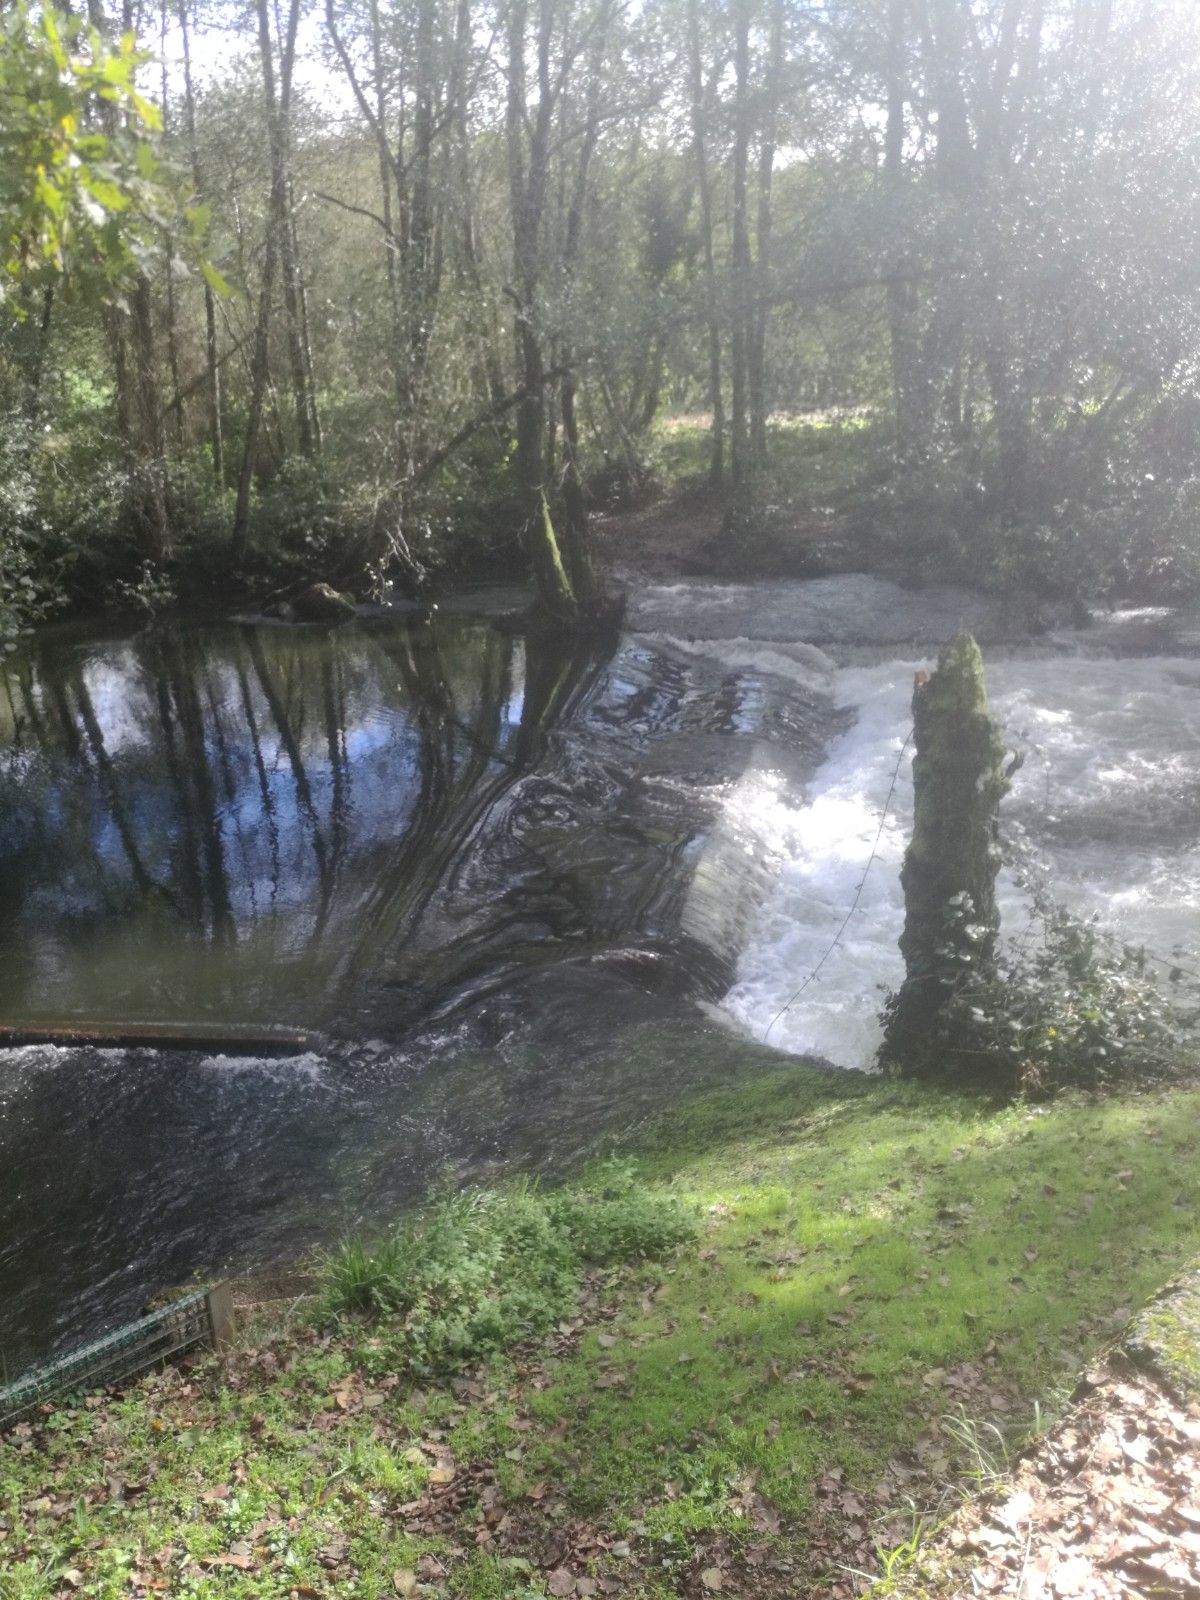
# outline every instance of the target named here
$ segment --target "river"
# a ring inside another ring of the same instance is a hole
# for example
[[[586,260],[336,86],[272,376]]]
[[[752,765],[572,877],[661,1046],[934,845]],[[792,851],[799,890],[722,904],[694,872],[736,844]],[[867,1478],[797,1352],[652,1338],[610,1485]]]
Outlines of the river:
[[[905,740],[912,675],[961,624],[984,641],[995,707],[1026,759],[1005,812],[1044,856],[1065,899],[1167,954],[1190,939],[1200,887],[1196,638],[1166,613],[1124,614],[1084,631],[1032,635],[1021,611],[953,590],[912,591],[852,576],[759,587],[689,583],[640,589],[619,643],[580,650],[524,633],[506,613],[513,596],[478,592],[434,612],[381,612],[334,630],[250,621],[45,631],[5,664],[0,702],[0,1016],[286,1024],[316,1030],[321,1044],[298,1058],[35,1047],[0,1052],[0,1356],[10,1369],[136,1312],[149,1293],[195,1274],[263,1266],[395,1213],[437,1176],[556,1166],[681,1093],[728,1076],[720,1048],[664,1050],[652,1063],[620,1042],[646,1028],[711,1040],[714,1016],[788,1051],[869,1070],[883,991],[898,977],[899,863],[912,799]],[[787,1003],[826,952],[857,893],[858,910],[814,981]],[[1008,885],[1005,926],[1021,925],[1020,893]]]

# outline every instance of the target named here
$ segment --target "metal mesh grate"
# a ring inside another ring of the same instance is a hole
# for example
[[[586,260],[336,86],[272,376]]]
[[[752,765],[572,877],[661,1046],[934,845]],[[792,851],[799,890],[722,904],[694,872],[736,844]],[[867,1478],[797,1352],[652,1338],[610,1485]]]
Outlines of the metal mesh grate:
[[[166,1306],[83,1347],[32,1370],[0,1390],[0,1428],[7,1427],[44,1402],[83,1390],[91,1390],[142,1373],[162,1361],[213,1340],[214,1328],[207,1290],[199,1290],[173,1301]]]

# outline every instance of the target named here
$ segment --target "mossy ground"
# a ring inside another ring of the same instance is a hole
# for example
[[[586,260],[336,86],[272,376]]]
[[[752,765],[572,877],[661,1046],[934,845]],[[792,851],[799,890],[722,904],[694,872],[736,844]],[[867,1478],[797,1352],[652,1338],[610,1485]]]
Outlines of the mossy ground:
[[[0,1445],[0,1597],[15,1600],[60,1596],[379,1596],[419,1592],[481,1600],[547,1594],[830,1594],[837,1562],[879,1571],[876,1551],[928,1514],[964,1462],[957,1447],[977,1424],[1017,1440],[1064,1401],[1078,1370],[1200,1246],[1200,1090],[998,1109],[968,1097],[793,1068],[761,1072],[748,1059],[738,1085],[684,1106],[637,1134],[642,1181],[690,1196],[701,1210],[701,1236],[667,1261],[606,1270],[589,1279],[578,1312],[545,1342],[445,1384],[400,1377],[387,1324],[249,1330],[234,1357],[151,1378],[125,1395],[64,1409]]]
[[[1139,1315],[1125,1343],[1134,1360],[1144,1365],[1182,1402],[1200,1403],[1200,1267],[1193,1267]]]

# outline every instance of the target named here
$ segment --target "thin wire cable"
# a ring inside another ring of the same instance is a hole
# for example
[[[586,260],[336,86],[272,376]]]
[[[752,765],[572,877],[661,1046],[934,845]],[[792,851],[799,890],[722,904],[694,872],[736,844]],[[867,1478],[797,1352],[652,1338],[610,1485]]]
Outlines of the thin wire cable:
[[[773,1017],[763,1035],[763,1042],[767,1043],[774,1027],[816,978],[836,948],[859,905],[871,867],[876,859],[894,796],[905,755],[914,735],[914,729],[910,729],[900,749],[872,849],[852,903],[831,943],[817,964],[804,981]]]

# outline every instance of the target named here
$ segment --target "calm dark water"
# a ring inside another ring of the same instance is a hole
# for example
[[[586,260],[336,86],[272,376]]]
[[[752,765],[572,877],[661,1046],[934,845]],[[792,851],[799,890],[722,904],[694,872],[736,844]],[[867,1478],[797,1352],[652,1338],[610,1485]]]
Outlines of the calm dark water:
[[[694,999],[720,995],[771,865],[751,800],[760,776],[791,784],[815,763],[836,718],[826,703],[776,679],[634,638],[602,650],[568,648],[466,611],[367,619],[336,630],[263,624],[159,625],[131,635],[47,633],[0,671],[0,1020],[40,1017],[286,1023],[316,1029],[328,1043],[297,1060],[40,1047],[0,1052],[0,1356],[11,1368],[135,1312],[147,1295],[196,1271],[237,1270],[283,1258],[397,1210],[442,1169],[550,1165],[720,1067],[703,1049],[646,1061],[619,1041],[665,1021],[694,1027]]]

